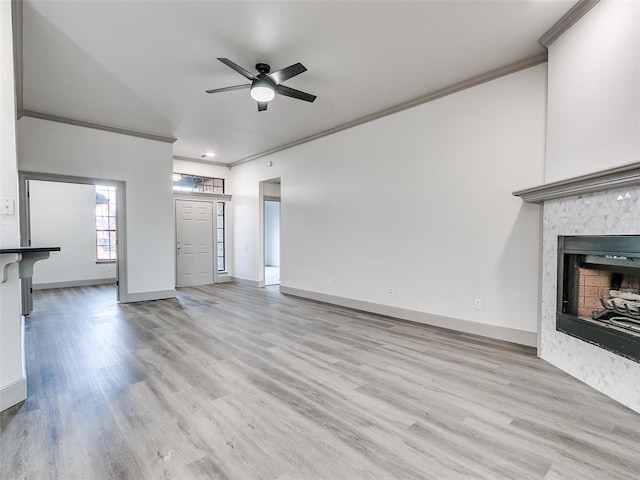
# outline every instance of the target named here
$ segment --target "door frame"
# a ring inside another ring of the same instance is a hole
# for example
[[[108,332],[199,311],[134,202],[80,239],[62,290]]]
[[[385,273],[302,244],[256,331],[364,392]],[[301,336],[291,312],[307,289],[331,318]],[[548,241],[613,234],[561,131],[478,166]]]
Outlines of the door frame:
[[[116,299],[117,303],[128,303],[128,297],[126,227],[126,182],[115,180],[93,178],[35,172],[19,171],[19,206],[20,216],[19,220],[20,226],[20,246],[26,247],[31,245],[31,225],[30,204],[28,192],[28,182],[32,180],[75,184],[112,186],[117,187],[116,194]],[[31,279],[22,279],[22,313],[32,311]]]
[[[177,211],[177,200],[190,201],[197,201],[201,202],[212,203],[212,216],[216,216],[218,202],[226,203],[230,203],[232,196],[229,194],[215,194],[182,192],[179,194],[174,194],[173,202],[174,234],[174,251],[175,273],[175,282],[176,288],[178,283],[178,276],[177,225],[176,217]],[[229,258],[229,249],[226,250],[225,264],[227,268],[225,272],[218,272],[217,267],[217,221],[212,217],[212,227],[213,276],[213,283],[223,283],[230,280],[230,276],[228,280],[221,280],[220,276],[224,274],[227,278],[229,270],[228,266]],[[228,212],[229,209],[225,209],[225,245],[228,246],[228,227],[229,223]]]
[[[264,185],[268,183],[274,183],[275,180],[279,180],[281,186],[281,176],[263,180],[258,182],[258,199],[259,203],[258,226],[259,233],[258,238],[258,287],[261,288],[265,287],[265,259],[266,255],[265,250],[265,201],[268,200],[272,201],[276,198],[282,204],[281,197],[273,197],[266,195]],[[282,264],[280,267],[281,279],[282,277]]]

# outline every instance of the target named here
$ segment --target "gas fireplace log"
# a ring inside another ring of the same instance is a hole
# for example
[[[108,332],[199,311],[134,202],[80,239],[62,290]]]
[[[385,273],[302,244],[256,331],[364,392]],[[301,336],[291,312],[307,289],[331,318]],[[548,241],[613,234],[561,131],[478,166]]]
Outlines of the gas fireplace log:
[[[631,301],[616,297],[607,299],[600,297],[600,302],[605,309],[605,312],[599,312],[596,316],[599,318],[604,316],[608,312],[613,312],[632,318],[640,318],[640,301]]]
[[[636,290],[610,290],[609,294],[611,297],[618,298],[638,302],[640,303],[640,293]]]
[[[617,308],[633,310],[633,311],[640,312],[640,301],[633,301],[618,297],[614,297],[606,301],[609,304],[611,304]]]

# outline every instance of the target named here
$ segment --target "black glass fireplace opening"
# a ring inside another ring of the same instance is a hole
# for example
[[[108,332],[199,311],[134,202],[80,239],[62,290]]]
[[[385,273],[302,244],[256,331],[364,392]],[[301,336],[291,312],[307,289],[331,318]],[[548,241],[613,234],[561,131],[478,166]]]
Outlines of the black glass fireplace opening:
[[[640,236],[628,235],[619,236],[558,236],[558,291],[556,321],[557,330],[602,348],[640,363]]]

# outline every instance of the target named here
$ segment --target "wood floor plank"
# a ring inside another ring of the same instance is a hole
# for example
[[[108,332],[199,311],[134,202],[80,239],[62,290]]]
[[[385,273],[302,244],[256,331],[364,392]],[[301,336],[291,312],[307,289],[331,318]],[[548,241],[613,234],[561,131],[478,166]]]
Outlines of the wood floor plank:
[[[29,399],[0,414],[0,479],[73,479],[364,480],[520,479],[525,480],[636,480],[640,469],[640,416],[541,360],[526,347],[281,295],[277,288],[258,289],[241,285],[224,284],[179,289],[177,298],[118,306],[113,286],[84,287],[34,292],[34,311],[26,320],[26,353]]]

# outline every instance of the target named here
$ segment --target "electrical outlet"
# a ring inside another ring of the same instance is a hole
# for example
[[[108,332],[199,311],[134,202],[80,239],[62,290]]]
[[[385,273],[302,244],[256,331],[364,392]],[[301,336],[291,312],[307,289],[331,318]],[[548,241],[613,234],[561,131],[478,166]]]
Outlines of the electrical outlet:
[[[390,289],[387,289],[387,293],[388,295],[392,295],[394,294],[394,290],[392,288],[388,288]]]
[[[474,308],[478,310],[481,310],[482,308],[482,301],[480,298],[476,298],[474,301]]]
[[[328,278],[327,281],[327,286],[332,286],[333,283],[331,278]]]

